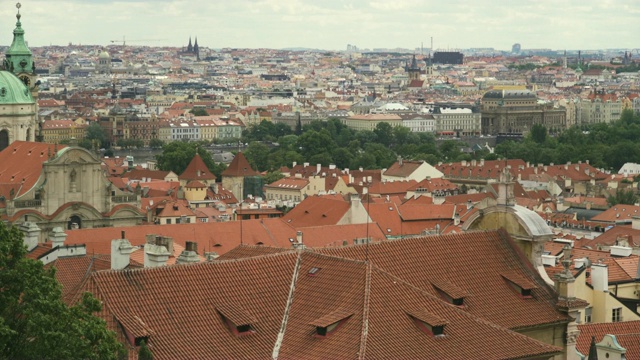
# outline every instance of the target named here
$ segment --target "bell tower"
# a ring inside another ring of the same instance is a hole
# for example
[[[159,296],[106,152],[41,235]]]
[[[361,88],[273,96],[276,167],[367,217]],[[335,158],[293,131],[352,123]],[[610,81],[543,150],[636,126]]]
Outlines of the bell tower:
[[[16,19],[17,17],[16,27],[13,32],[13,40],[11,45],[6,52],[6,58],[4,62],[4,68],[18,77],[29,89],[33,98],[37,101],[38,95],[38,88],[37,75],[35,71],[35,65],[32,54],[25,42],[24,37],[25,32],[21,25],[21,15],[20,13],[21,3],[16,3],[17,12]]]

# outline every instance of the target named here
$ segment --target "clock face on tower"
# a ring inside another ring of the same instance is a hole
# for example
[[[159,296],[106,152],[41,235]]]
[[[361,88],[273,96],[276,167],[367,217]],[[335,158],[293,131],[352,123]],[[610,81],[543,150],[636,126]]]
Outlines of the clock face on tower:
[[[20,81],[21,79],[23,83],[28,87],[30,87],[30,78],[28,76],[24,75],[22,76],[20,76]]]

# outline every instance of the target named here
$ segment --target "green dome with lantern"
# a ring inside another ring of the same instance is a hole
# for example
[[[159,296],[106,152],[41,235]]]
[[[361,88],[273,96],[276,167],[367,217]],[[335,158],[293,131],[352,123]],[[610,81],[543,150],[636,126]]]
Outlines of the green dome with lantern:
[[[11,104],[32,104],[35,102],[27,86],[17,77],[12,72],[0,70],[0,105]]]
[[[35,73],[35,68],[32,53],[25,43],[24,36],[25,32],[21,24],[21,14],[18,12],[21,6],[19,2],[16,6],[18,9],[16,27],[13,32],[13,40],[11,45],[5,54],[6,58],[4,61],[4,69],[15,74],[26,73]]]

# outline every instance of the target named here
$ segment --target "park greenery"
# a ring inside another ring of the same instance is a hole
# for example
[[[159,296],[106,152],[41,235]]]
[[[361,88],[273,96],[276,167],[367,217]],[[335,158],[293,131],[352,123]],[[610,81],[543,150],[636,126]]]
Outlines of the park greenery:
[[[627,162],[640,163],[640,115],[634,113],[630,110],[624,110],[619,120],[610,124],[601,123],[572,127],[556,136],[549,136],[543,126],[535,125],[522,142],[507,141],[496,146],[495,152],[498,156],[513,159],[520,159],[536,164],[540,163],[547,164],[553,163],[560,164],[589,160],[590,164],[596,167],[616,172]]]
[[[499,158],[520,159],[535,164],[565,163],[589,160],[594,167],[616,171],[626,162],[640,162],[640,116],[629,110],[624,110],[619,121],[609,124],[592,124],[572,127],[558,134],[550,135],[543,125],[535,125],[522,141],[505,141],[496,146],[494,154],[485,149],[472,149],[461,139],[436,140],[433,134],[414,133],[405,127],[393,127],[385,123],[379,123],[373,131],[356,131],[348,128],[337,119],[325,121],[314,121],[303,127],[300,135],[296,135],[290,127],[265,121],[249,127],[243,133],[242,141],[249,143],[244,153],[251,165],[260,171],[274,171],[283,166],[291,166],[292,162],[328,165],[334,164],[341,168],[352,168],[378,169],[387,168],[400,156],[405,159],[426,161],[432,164],[477,159],[495,160]]]
[[[101,310],[102,304],[89,293],[83,294],[82,299],[75,306],[68,306],[62,301],[61,288],[55,277],[55,269],[51,267],[47,268],[39,261],[27,258],[22,233],[15,227],[9,227],[0,221],[0,301],[0,359],[119,359],[126,358],[126,349],[117,340],[116,334],[108,329],[105,321],[94,315]]]

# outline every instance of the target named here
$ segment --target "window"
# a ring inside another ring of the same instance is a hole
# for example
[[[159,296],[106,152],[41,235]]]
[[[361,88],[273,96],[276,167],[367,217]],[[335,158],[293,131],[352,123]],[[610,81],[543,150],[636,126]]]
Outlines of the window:
[[[423,309],[417,309],[415,310],[406,312],[413,321],[418,328],[425,333],[432,336],[444,336],[444,329],[447,323],[447,321],[436,316],[428,312]]]
[[[171,224],[172,222],[170,218],[166,219],[166,224]]]
[[[622,320],[622,308],[616,308],[612,309],[612,322],[621,322]]]
[[[587,323],[591,323],[592,321],[592,307],[589,307],[585,309],[585,318],[584,322]]]

